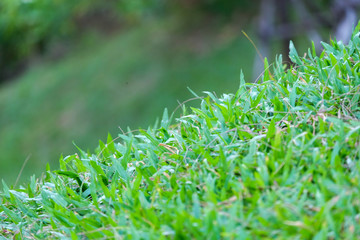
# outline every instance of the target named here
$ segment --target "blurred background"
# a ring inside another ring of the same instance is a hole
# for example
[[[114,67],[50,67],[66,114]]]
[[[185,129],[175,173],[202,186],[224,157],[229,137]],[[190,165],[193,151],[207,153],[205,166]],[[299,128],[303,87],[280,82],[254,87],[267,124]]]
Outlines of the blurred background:
[[[271,63],[277,54],[282,54],[284,63],[289,66],[288,53],[289,39],[293,40],[300,54],[304,55],[313,40],[317,50],[321,50],[320,41],[329,42],[330,38],[347,42],[358,19],[359,0],[134,0],[76,0],[0,0],[0,179],[4,179],[10,185],[14,184],[23,166],[19,182],[24,182],[33,174],[39,176],[49,161],[52,169],[57,168],[58,158],[78,151],[73,143],[85,151],[93,151],[99,140],[106,141],[108,132],[115,138],[122,130],[144,128],[154,124],[157,117],[161,117],[165,106],[171,114],[181,102],[193,97],[187,87],[199,94],[203,91],[212,91],[218,95],[236,92],[241,68],[248,82],[256,80],[263,70],[263,58],[267,57]],[[188,101],[187,106],[197,106],[200,101]],[[174,116],[181,115],[178,110]]]

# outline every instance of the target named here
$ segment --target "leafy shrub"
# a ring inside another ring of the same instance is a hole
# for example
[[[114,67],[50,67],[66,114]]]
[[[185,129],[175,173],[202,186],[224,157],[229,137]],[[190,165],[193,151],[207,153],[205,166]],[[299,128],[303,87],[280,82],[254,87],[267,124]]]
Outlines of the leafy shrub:
[[[37,50],[43,51],[50,40],[57,36],[67,34],[71,28],[71,21],[74,14],[78,11],[82,1],[78,1],[60,0],[56,1],[40,0],[30,0],[26,1],[20,0],[2,0],[0,3],[0,68],[0,80],[9,75],[15,70],[19,63],[23,62],[27,56]]]
[[[183,114],[174,126],[165,109],[162,120],[151,129],[125,132],[114,140],[110,135],[106,143],[101,142],[93,154],[79,149],[79,153],[60,159],[60,169],[55,171],[48,170],[43,178],[38,179],[32,178],[28,184],[16,189],[5,184],[1,193],[0,216],[1,233],[4,237],[23,238],[80,238],[183,239],[238,239],[354,239],[359,236],[360,204],[359,200],[360,156],[360,78],[359,74],[360,56],[359,24],[348,46],[332,41],[330,45],[323,42],[324,50],[318,58],[315,54],[315,49],[309,50],[306,57],[300,57],[291,43],[290,48],[290,58],[294,64],[286,71],[279,56],[274,66],[269,66],[266,61],[261,83],[250,84],[245,82],[242,74],[239,88],[235,94],[224,94],[220,99],[209,92],[203,97],[199,108],[192,108],[190,112],[183,106]]]
[[[2,0],[0,3],[0,82],[12,77],[25,64],[31,54],[38,53],[44,53],[49,44],[53,41],[64,37],[68,38],[83,30],[83,26],[77,24],[84,17],[83,21],[90,25],[105,18],[109,15],[123,15],[129,18],[133,15],[139,15],[142,9],[146,8],[147,5],[141,0],[134,1],[110,0],[105,2],[93,0],[79,0],[75,1],[69,0]],[[93,14],[106,11],[105,15]]]

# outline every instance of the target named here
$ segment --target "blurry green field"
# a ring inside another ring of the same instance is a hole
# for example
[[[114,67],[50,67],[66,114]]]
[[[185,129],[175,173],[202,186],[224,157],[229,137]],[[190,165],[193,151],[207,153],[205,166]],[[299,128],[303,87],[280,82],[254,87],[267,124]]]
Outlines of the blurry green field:
[[[155,122],[155,116],[160,116],[165,106],[172,112],[178,104],[192,96],[187,87],[199,93],[203,90],[221,92],[234,92],[239,83],[239,73],[242,68],[246,77],[251,77],[254,50],[246,38],[237,33],[225,28],[214,28],[211,33],[201,35],[191,34],[178,36],[173,25],[169,24],[149,23],[144,25],[108,38],[97,36],[87,40],[66,57],[56,62],[44,63],[34,67],[17,80],[0,88],[0,176],[10,184],[14,182],[24,160],[31,155],[22,175],[22,179],[26,179],[30,175],[42,172],[49,161],[54,169],[61,154],[67,155],[75,151],[72,141],[80,147],[93,149],[98,144],[95,139],[105,139],[108,131],[115,137],[120,131],[119,126],[125,131],[128,125],[132,128],[144,127]]]

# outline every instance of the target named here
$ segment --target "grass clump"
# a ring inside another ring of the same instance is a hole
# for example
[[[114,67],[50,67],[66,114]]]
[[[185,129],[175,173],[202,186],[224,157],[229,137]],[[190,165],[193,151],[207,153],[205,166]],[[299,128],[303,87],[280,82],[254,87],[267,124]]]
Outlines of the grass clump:
[[[166,110],[160,123],[147,129],[121,134],[115,140],[109,135],[107,142],[101,142],[93,154],[79,149],[79,153],[60,159],[60,169],[55,171],[48,170],[43,178],[38,179],[32,178],[28,184],[15,189],[3,184],[0,208],[0,227],[2,236],[17,239],[24,238],[113,239],[287,239],[356,239],[360,234],[360,190],[359,186],[360,172],[360,106],[359,102],[360,92],[360,43],[358,26],[348,46],[331,40],[331,45],[323,43],[324,50],[318,58],[314,49],[308,51],[307,56],[299,57],[294,47],[290,45],[290,58],[295,64],[285,71],[280,56],[272,67],[266,66],[260,83],[250,84],[245,82],[242,75],[240,86],[235,94],[225,94],[219,98],[209,92],[203,97],[199,108],[189,110],[182,106],[183,114],[174,125]]]

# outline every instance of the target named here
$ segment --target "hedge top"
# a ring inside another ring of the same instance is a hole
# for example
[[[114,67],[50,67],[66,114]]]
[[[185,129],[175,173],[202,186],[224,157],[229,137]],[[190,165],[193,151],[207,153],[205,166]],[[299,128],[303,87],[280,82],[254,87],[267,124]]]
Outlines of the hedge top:
[[[0,235],[5,237],[37,239],[51,238],[72,239],[122,239],[309,239],[353,239],[360,235],[360,186],[360,103],[360,49],[359,26],[355,29],[352,39],[348,45],[333,41],[329,44],[323,43],[324,51],[317,58],[314,47],[303,57],[298,56],[294,46],[290,43],[290,58],[294,64],[286,71],[280,56],[271,67],[266,61],[261,83],[250,84],[245,82],[242,74],[239,88],[235,94],[225,94],[220,98],[207,91],[198,108],[191,108],[190,112],[182,105],[183,114],[174,125],[166,110],[161,121],[152,128],[121,134],[114,140],[110,135],[106,143],[101,142],[93,155],[79,149],[79,153],[60,159],[60,170],[52,171],[48,170],[42,179],[31,178],[29,184],[16,189],[8,187],[4,182],[0,198]]]

